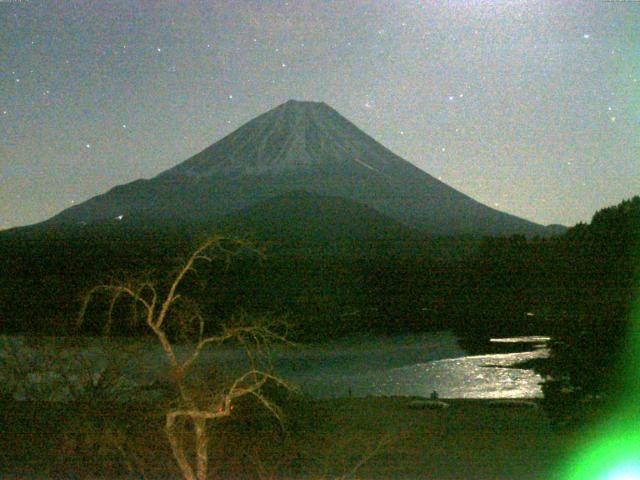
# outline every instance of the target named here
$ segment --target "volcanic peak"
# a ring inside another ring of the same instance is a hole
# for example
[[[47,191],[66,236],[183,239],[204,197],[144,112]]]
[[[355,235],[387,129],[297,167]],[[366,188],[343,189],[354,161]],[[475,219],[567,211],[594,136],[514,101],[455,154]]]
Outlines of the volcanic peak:
[[[196,177],[250,175],[279,175],[285,173],[298,173],[307,172],[315,167],[339,164],[349,160],[357,160],[363,153],[363,145],[374,141],[336,111],[324,102],[290,100],[248,122],[235,131],[188,160],[161,174],[160,177]],[[370,145],[364,149],[372,149]]]

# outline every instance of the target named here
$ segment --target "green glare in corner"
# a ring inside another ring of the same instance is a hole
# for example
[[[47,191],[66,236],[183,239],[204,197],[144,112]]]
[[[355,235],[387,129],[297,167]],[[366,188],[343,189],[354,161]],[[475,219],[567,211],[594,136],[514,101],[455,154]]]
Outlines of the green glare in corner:
[[[603,425],[593,433],[568,466],[566,474],[559,478],[568,480],[640,480],[640,434],[638,430],[637,415],[629,419],[624,415],[614,420],[607,426]]]
[[[559,480],[640,480],[640,301],[636,298],[632,324],[628,335],[624,369],[623,393],[617,406],[609,417],[605,419],[596,427],[584,436],[581,446],[567,465]]]

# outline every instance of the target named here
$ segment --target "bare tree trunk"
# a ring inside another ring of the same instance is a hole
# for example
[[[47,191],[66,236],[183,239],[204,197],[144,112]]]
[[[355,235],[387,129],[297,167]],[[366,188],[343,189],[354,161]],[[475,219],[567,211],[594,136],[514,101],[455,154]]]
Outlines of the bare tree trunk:
[[[208,442],[206,431],[206,419],[196,418],[192,421],[194,421],[196,444],[197,480],[207,480],[208,460],[207,442]]]
[[[166,433],[175,459],[182,473],[184,480],[196,480],[196,477],[190,464],[184,452],[182,445],[175,428],[175,423],[176,417],[169,413],[166,420]]]

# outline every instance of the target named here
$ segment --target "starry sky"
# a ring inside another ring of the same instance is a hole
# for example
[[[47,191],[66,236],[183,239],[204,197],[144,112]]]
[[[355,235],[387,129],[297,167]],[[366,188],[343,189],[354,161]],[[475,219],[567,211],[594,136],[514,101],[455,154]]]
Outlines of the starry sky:
[[[289,99],[325,101],[392,151],[455,188],[488,205],[543,224],[587,222],[595,211],[640,193],[640,0],[537,1],[487,0],[319,1],[315,0],[101,1],[0,0],[0,229],[37,222],[119,184],[153,176],[196,153],[249,120]]]

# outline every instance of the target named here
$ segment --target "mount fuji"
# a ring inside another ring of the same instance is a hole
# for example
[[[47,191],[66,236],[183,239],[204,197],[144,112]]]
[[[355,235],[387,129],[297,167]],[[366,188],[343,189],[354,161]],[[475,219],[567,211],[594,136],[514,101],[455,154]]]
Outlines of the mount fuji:
[[[116,187],[83,203],[65,210],[40,225],[68,227],[110,223],[134,227],[167,223],[212,222],[250,210],[255,217],[257,208],[269,209],[270,201],[281,202],[282,196],[296,192],[308,192],[312,198],[323,198],[325,202],[343,200],[398,224],[434,235],[502,235],[506,234],[549,235],[548,228],[488,207],[436,179],[395,154],[369,136],[325,103],[290,100],[250,121],[196,155],[153,178],[140,180]],[[279,207],[278,211],[286,218],[287,210]],[[315,215],[311,207],[308,214]]]

